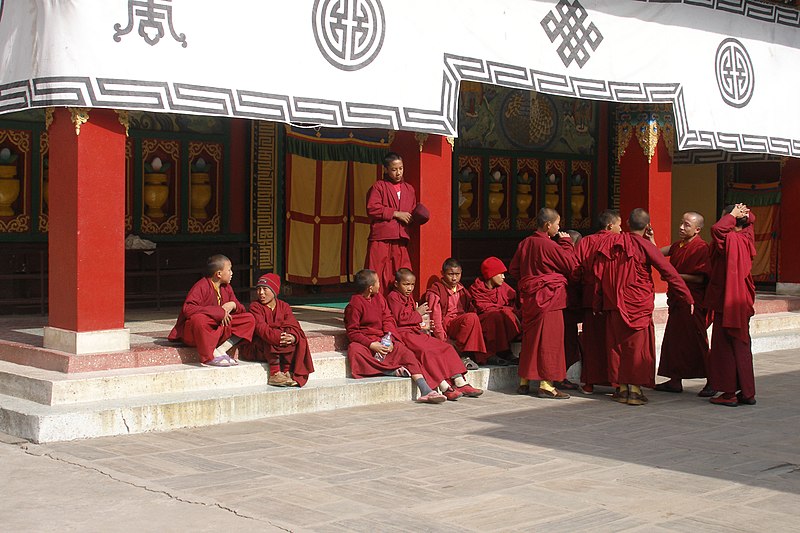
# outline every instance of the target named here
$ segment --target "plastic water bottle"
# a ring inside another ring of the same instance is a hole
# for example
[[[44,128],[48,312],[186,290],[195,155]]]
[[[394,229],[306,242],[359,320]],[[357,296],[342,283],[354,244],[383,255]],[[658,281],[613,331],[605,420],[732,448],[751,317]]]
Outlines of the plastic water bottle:
[[[380,340],[380,344],[385,347],[388,347],[392,345],[391,333],[387,332]],[[385,359],[385,355],[379,352],[375,352],[373,355],[377,360],[382,362]]]

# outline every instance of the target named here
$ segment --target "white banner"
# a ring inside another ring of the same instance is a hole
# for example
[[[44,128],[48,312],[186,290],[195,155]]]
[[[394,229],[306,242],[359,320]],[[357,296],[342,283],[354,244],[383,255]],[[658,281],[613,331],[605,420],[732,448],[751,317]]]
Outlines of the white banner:
[[[800,17],[795,9],[745,0],[663,0],[656,2],[625,0],[135,0],[0,0],[0,113],[45,106],[101,107],[215,115],[345,127],[381,127],[455,135],[459,81],[472,80],[572,97],[632,103],[666,102],[673,103],[680,149],[716,149],[800,156],[800,100],[794,96],[800,81]]]

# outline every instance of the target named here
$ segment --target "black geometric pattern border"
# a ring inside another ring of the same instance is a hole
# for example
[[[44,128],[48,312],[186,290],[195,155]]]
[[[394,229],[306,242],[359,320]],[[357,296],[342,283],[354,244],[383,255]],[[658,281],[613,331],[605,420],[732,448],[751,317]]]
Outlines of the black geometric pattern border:
[[[766,161],[777,162],[781,161],[781,157],[763,153],[744,153],[728,152],[720,150],[688,150],[675,152],[672,161],[672,165],[693,164],[726,163],[751,162],[762,162]]]
[[[800,27],[800,11],[794,8],[777,4],[770,4],[754,0],[636,0],[641,2],[654,3],[684,4],[699,7],[708,8],[729,13],[736,14],[764,22],[780,24],[795,27]]]
[[[626,103],[672,103],[674,110],[679,150],[722,150],[734,152],[748,152],[800,157],[800,140],[794,139],[690,129],[682,86],[678,83],[634,83],[592,79],[545,72],[525,67],[449,54],[445,54],[439,109],[418,109],[282,95],[246,90],[237,90],[188,84],[121,79],[76,77],[48,77],[0,85],[0,113],[31,108],[55,106],[119,108],[223,116],[340,127],[365,127],[409,130],[444,135],[457,135],[457,102],[460,81],[474,81],[570,97]]]

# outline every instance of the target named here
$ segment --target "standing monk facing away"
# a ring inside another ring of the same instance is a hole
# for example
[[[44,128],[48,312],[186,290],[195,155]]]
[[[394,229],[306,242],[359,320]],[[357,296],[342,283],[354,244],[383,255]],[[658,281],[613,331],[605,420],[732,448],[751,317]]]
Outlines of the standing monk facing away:
[[[710,355],[709,384],[714,390],[721,391],[722,395],[710,399],[711,403],[734,407],[741,403],[751,405],[756,404],[751,342],[749,331],[749,319],[754,313],[755,288],[751,273],[752,261],[756,253],[754,241],[754,230],[755,216],[745,204],[728,205],[724,210],[722,218],[712,227],[711,268],[710,282],[706,291],[706,305],[715,312]]]
[[[580,389],[583,393],[593,394],[595,385],[610,384],[608,376],[608,357],[606,349],[606,316],[602,311],[601,291],[594,276],[593,267],[596,252],[604,239],[621,232],[621,218],[617,210],[605,210],[598,216],[598,222],[601,229],[595,233],[587,236],[580,240],[575,250],[578,260],[578,268],[574,277],[580,280],[583,314],[583,327],[580,339],[582,352],[582,369],[581,380],[583,384]]]
[[[564,348],[564,329],[563,310],[567,305],[567,280],[575,268],[577,263],[571,238],[567,233],[559,232],[560,216],[554,209],[542,208],[537,215],[535,233],[520,243],[510,265],[509,272],[516,279],[522,313],[522,346],[519,360],[520,394],[529,394],[529,380],[539,380],[539,387],[536,393],[539,398],[567,399],[570,395],[556,389],[552,382],[565,380],[566,376]],[[557,233],[559,237],[558,243],[551,239]]]
[[[667,292],[669,313],[665,329],[658,374],[670,379],[655,386],[656,391],[680,393],[683,389],[681,380],[708,377],[707,371],[709,348],[707,329],[711,324],[713,313],[704,306],[705,292],[710,270],[708,244],[700,237],[700,232],[704,225],[704,217],[696,212],[688,212],[683,214],[679,228],[680,240],[661,250],[686,283],[695,303],[693,312],[690,306],[677,300],[674,293]],[[702,397],[709,397],[715,394],[706,384],[698,395]]]
[[[412,268],[407,248],[409,239],[408,227],[412,220],[412,214],[417,206],[414,187],[404,181],[404,173],[403,160],[399,154],[391,152],[384,157],[384,178],[372,185],[367,194],[366,210],[370,220],[370,230],[365,264],[364,268],[376,271],[385,294],[389,292],[393,284],[395,272],[401,268]]]
[[[204,277],[195,283],[187,295],[176,323],[167,339],[171,341],[178,341],[197,348],[201,363],[205,366],[227,367],[237,365],[238,361],[228,356],[227,351],[243,339],[250,341],[254,332],[255,322],[254,318],[237,299],[230,283],[233,275],[231,262],[226,256],[219,254],[208,257]]]
[[[652,316],[654,308],[654,286],[652,276],[652,267],[656,269],[667,283],[676,300],[689,306],[693,304],[692,296],[684,281],[655,245],[649,215],[645,210],[638,208],[632,211],[628,221],[630,232],[612,236],[602,241],[595,258],[594,271],[602,293],[604,311],[607,315],[607,338],[609,358],[609,381],[619,384],[619,389],[611,397],[616,401],[630,405],[642,405],[648,401],[640,387],[654,387],[655,367],[655,340]]]

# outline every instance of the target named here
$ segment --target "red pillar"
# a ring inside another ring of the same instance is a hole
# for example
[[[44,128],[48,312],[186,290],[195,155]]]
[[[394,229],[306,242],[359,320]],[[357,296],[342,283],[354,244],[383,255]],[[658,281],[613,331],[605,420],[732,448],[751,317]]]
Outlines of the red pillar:
[[[623,228],[627,230],[627,220],[631,211],[636,208],[643,208],[650,214],[652,226],[655,232],[655,237],[658,247],[670,245],[671,227],[671,174],[672,160],[660,135],[653,157],[649,162],[635,134],[630,140],[627,148],[620,162],[620,213],[623,219]],[[666,292],[666,285],[657,274],[654,278],[656,292]]]
[[[800,159],[794,158],[789,158],[782,169],[781,176],[781,189],[780,230],[778,261],[779,261],[778,274],[777,292],[784,294],[800,294],[800,252],[795,235],[795,228],[800,227],[800,211],[795,207],[800,205]]]
[[[413,269],[417,276],[416,296],[424,292],[432,279],[437,279],[441,270],[441,264],[451,255],[452,221],[452,148],[446,137],[435,135],[415,135],[414,133],[398,131],[391,148],[403,157],[404,167],[404,177],[416,190],[417,200],[429,209],[431,217],[428,223],[414,230],[409,248]]]
[[[70,108],[56,108],[49,132],[50,201],[49,210],[49,326],[45,328],[44,347],[79,354],[129,349],[129,332],[124,327],[124,270],[125,150],[126,132],[115,110],[90,109],[88,123],[73,122]]]

